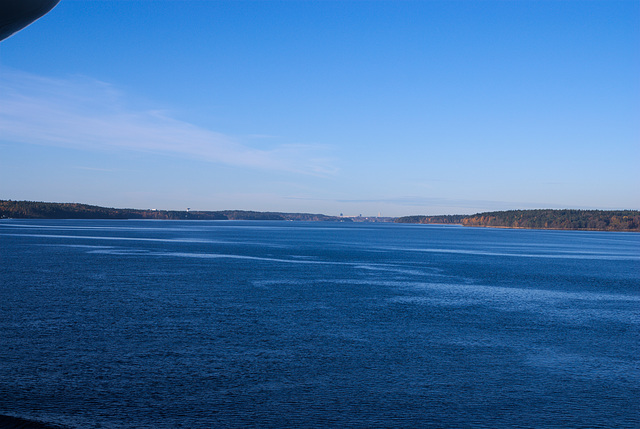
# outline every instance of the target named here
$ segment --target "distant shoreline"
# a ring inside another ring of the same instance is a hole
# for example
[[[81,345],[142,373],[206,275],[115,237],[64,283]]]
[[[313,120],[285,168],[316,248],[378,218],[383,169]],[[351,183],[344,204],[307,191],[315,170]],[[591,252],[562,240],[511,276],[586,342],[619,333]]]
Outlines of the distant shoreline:
[[[553,228],[549,227],[545,228],[522,227],[506,226],[497,226],[479,225],[467,226],[460,224],[454,224],[463,227],[503,229],[526,230],[534,230],[557,231],[576,231],[599,232],[640,232],[640,229],[614,230],[599,229],[583,228]]]
[[[207,211],[184,211],[145,209],[112,208],[76,203],[64,203],[0,200],[0,219],[125,219],[186,220],[260,220],[358,222],[390,222],[416,224],[460,225],[468,227],[557,230],[640,232],[640,210],[582,210],[566,209],[562,210],[550,209],[518,210],[487,212],[470,215],[458,215],[386,217],[361,217],[330,216],[322,214],[247,211],[241,210]]]
[[[348,222],[361,220],[376,221],[369,218],[356,218],[329,216],[321,214],[301,213],[262,212],[238,210],[212,211],[197,211],[187,210],[183,211],[146,209],[112,208],[76,203],[60,203],[4,200],[0,200],[0,218],[29,219],[145,219],[168,220],[279,220],[302,221],[333,221]]]
[[[454,224],[471,227],[553,230],[602,231],[640,232],[640,210],[621,210],[617,211],[595,210],[583,210],[565,209],[561,210],[547,209],[537,209],[533,210],[516,210],[488,212],[471,215],[411,216],[398,218],[395,222],[402,223],[431,224]]]

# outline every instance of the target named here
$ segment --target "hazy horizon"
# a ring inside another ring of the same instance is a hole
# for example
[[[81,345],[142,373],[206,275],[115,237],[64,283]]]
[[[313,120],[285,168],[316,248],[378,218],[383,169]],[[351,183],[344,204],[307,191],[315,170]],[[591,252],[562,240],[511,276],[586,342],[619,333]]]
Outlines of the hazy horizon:
[[[242,210],[375,216],[463,214],[512,209],[640,209],[640,78],[640,3],[635,1],[511,2],[420,1],[274,2],[228,1],[62,1],[47,15],[0,44],[0,199],[80,203],[119,208],[174,210]]]

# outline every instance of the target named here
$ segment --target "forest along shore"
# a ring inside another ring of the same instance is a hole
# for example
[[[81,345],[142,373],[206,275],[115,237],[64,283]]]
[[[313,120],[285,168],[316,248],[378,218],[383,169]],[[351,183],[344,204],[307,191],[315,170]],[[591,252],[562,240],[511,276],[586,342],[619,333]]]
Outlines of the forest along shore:
[[[570,209],[558,210],[551,209],[517,210],[487,212],[470,215],[445,215],[433,216],[419,215],[399,217],[354,217],[332,216],[321,214],[269,212],[235,210],[215,211],[168,210],[112,208],[76,203],[61,203],[0,200],[0,218],[29,219],[145,219],[168,220],[266,220],[309,221],[368,222],[387,222],[425,224],[447,224],[477,227],[603,231],[621,231],[640,232],[640,211],[636,210],[574,210]]]
[[[640,211],[634,210],[609,211],[601,210],[563,210],[540,209],[536,210],[518,210],[487,212],[467,216],[461,215],[429,216],[410,216],[397,218],[396,222],[401,223],[436,224],[455,224],[472,227],[518,228],[527,229],[585,230],[592,231],[625,231],[640,232]]]
[[[321,214],[264,212],[235,210],[217,211],[198,211],[186,210],[182,211],[170,210],[111,208],[75,203],[58,203],[23,201],[0,200],[0,218],[31,219],[145,219],[168,220],[286,220],[309,221],[350,221],[350,218],[331,216]]]

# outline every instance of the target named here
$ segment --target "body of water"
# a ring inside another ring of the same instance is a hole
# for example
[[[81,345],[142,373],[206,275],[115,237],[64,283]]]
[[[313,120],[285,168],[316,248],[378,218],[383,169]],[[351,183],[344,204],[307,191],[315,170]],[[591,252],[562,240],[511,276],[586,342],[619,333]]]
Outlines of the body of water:
[[[72,428],[365,427],[531,427],[638,428],[640,423],[640,234],[626,233],[490,229],[421,225],[223,221],[0,220],[0,414],[52,422]]]

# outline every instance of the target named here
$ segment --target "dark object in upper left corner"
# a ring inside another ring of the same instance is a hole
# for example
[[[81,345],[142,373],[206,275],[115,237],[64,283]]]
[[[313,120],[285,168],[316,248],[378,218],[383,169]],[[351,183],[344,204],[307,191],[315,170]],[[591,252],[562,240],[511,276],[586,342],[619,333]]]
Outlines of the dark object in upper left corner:
[[[47,13],[57,5],[60,0],[0,0],[0,41],[5,39],[33,22]]]

